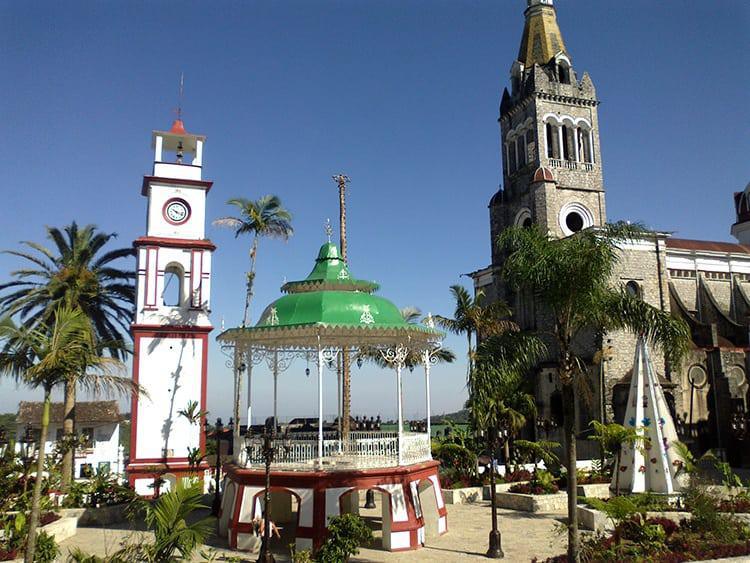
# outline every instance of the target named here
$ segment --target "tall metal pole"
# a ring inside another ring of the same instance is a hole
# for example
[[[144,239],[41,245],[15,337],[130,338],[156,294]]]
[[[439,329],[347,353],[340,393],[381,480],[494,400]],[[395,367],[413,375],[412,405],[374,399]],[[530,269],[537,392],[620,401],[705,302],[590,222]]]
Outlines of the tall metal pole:
[[[350,431],[351,391],[350,386],[351,382],[350,361],[348,350],[345,346],[342,350],[341,369],[342,391],[341,405],[342,421],[342,428],[341,433],[344,440],[348,439]],[[351,179],[342,173],[332,176],[338,187],[340,212],[340,244],[341,256],[345,263],[347,259],[346,216],[346,187]]]

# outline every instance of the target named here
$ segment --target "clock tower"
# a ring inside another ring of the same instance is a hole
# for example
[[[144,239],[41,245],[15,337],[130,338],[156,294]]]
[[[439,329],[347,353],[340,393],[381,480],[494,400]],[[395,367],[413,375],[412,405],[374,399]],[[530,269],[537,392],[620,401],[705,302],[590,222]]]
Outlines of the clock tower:
[[[131,328],[134,343],[133,378],[145,392],[133,395],[131,411],[132,418],[130,454],[127,470],[130,483],[139,495],[154,496],[157,479],[161,493],[174,486],[179,479],[203,475],[205,468],[202,464],[190,463],[205,454],[204,413],[206,406],[208,335],[212,329],[210,318],[211,255],[215,247],[205,236],[205,200],[213,182],[202,179],[202,160],[205,137],[187,132],[181,119],[176,119],[169,131],[153,131],[154,162],[152,174],[144,176],[141,193],[148,200],[146,235],[133,241],[137,252],[137,294],[135,318]]]

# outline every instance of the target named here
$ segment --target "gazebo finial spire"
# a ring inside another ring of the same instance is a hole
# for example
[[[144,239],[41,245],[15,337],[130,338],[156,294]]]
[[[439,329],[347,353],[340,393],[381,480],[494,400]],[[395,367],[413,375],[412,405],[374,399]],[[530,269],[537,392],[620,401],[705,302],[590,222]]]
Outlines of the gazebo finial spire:
[[[326,221],[324,228],[327,238],[328,243],[331,243],[333,231],[331,224],[330,218],[327,218]]]

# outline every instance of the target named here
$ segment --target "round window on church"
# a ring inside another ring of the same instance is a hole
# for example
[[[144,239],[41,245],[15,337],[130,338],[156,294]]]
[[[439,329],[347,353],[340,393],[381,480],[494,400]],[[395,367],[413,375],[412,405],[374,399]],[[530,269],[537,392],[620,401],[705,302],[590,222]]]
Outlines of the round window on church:
[[[574,233],[579,231],[583,229],[584,225],[584,221],[580,214],[574,211],[568,214],[565,219],[566,225],[570,231]]]
[[[560,210],[558,219],[561,230],[565,236],[569,236],[589,227],[594,224],[593,216],[586,206],[577,202],[571,202],[564,205]]]

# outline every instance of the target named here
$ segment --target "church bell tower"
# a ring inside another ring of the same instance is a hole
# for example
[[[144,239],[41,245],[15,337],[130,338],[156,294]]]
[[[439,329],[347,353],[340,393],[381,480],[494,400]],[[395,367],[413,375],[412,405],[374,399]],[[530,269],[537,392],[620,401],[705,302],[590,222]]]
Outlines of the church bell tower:
[[[213,182],[202,179],[202,160],[205,137],[187,132],[181,119],[176,119],[169,131],[153,131],[154,162],[152,174],[144,176],[141,194],[147,198],[147,233],[133,242],[137,252],[137,296],[135,320],[131,328],[134,343],[133,378],[146,393],[135,394],[132,400],[130,457],[127,469],[129,480],[137,493],[146,496],[156,495],[155,481],[161,492],[176,485],[178,479],[201,477],[205,467],[196,461],[205,453],[204,413],[206,405],[208,335],[212,328],[210,320],[211,257],[215,247],[205,236],[205,202]]]
[[[500,231],[511,226],[538,225],[553,236],[563,237],[588,227],[603,224],[606,220],[599,139],[596,91],[589,75],[585,73],[579,78],[559,28],[553,0],[527,0],[524,29],[517,58],[510,68],[510,89],[504,89],[500,106],[500,143],[504,186],[490,201],[491,234],[493,243],[493,264],[499,261],[494,243]]]

